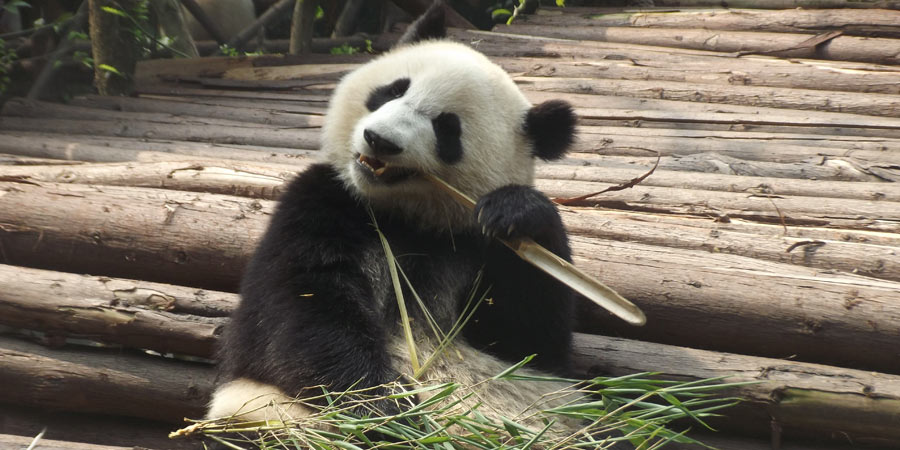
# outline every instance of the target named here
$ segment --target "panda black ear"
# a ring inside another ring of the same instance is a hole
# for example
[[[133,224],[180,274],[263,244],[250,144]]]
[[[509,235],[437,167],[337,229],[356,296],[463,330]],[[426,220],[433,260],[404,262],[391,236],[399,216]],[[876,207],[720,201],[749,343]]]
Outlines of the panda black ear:
[[[575,140],[575,126],[577,118],[570,103],[560,100],[550,100],[534,106],[528,112],[525,119],[524,130],[528,136],[532,139],[534,156],[546,160],[553,160],[561,158],[568,150]]]
[[[436,0],[423,14],[410,25],[394,46],[399,46],[413,43],[429,39],[437,39],[445,37],[446,33],[444,3],[442,0]]]

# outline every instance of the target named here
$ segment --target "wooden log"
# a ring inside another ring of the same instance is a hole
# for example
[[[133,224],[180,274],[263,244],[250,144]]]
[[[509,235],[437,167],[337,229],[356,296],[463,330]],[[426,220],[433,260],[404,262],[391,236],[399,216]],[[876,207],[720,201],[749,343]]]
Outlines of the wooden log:
[[[673,28],[648,29],[632,27],[534,25],[525,23],[512,26],[501,26],[500,32],[584,41],[596,41],[692,49],[729,53],[743,53],[763,54],[787,58],[800,58],[863,62],[874,64],[897,65],[900,61],[900,40],[894,39],[847,36],[838,36],[818,45],[805,44],[816,35],[796,33],[782,33]]]
[[[210,127],[258,129],[267,128],[275,132],[289,126],[301,132],[311,128],[319,128],[322,124],[321,115],[291,114],[290,121],[271,114],[246,121],[247,115],[236,111],[214,114],[224,118],[212,118],[189,116],[188,112],[196,112],[196,108],[192,111],[189,104],[177,103],[170,105],[169,113],[118,111],[60,104],[16,98],[6,102],[0,112],[7,117],[19,117],[61,119],[74,119],[109,123],[117,120],[123,123],[132,123],[139,128],[141,123],[148,123],[170,125],[182,125],[189,120],[190,126],[198,128]],[[285,142],[283,138],[272,142],[256,141],[261,145],[290,147],[290,145],[280,145],[276,142]],[[272,123],[272,127],[260,127],[260,125]],[[188,111],[180,111],[178,107],[184,107]]]
[[[135,139],[78,135],[47,134],[38,132],[17,132],[5,130],[0,132],[0,150],[9,154],[72,161],[107,162],[128,162],[133,161],[156,162],[169,162],[181,160],[237,160],[292,165],[296,162],[315,158],[316,152],[308,150],[299,150],[288,148],[173,141],[153,139]]]
[[[576,146],[576,151],[589,153],[574,153],[563,164],[618,168],[653,167],[656,157],[632,156],[649,154],[648,148],[664,154],[660,164],[662,169],[748,175],[826,180],[867,181],[900,180],[900,172],[888,162],[863,160],[854,156],[858,150],[895,147],[890,139],[873,138],[862,141],[853,141],[841,136],[785,135],[784,139],[763,133],[745,132],[712,132],[692,130],[641,129],[617,127],[597,127],[596,138],[582,139]],[[210,144],[176,141],[49,134],[7,131],[0,133],[0,151],[28,157],[53,158],[62,161],[119,162],[165,162],[210,160],[215,163],[230,160],[291,166],[315,158],[315,151],[242,145]],[[807,157],[773,154],[769,157],[781,162],[761,161],[770,147],[784,151],[794,145],[805,146],[820,145],[821,154]],[[635,134],[656,135],[658,147],[629,144]],[[768,145],[763,148],[753,139],[760,139]],[[846,147],[839,152],[824,149]]]
[[[126,277],[235,292],[241,271],[266,224],[264,218],[272,211],[272,203],[247,198],[154,189],[139,189],[108,186],[60,185],[38,186],[13,182],[0,182],[3,234],[2,246],[4,262],[74,272]]]
[[[900,332],[893,323],[898,315],[887,299],[900,293],[900,283],[841,273],[827,276],[820,270],[706,251],[687,251],[627,242],[616,242],[585,238],[575,235],[572,239],[575,263],[588,273],[594,274],[643,309],[648,318],[648,326],[639,328],[625,326],[591,307],[582,309],[581,317],[586,331],[601,331],[630,338],[739,353],[776,357],[795,357],[800,360],[900,373],[900,354],[893,343]],[[859,354],[858,342],[868,342],[885,350],[867,357]],[[848,336],[867,335],[863,341]],[[868,317],[861,320],[851,317],[858,314]]]
[[[529,77],[514,77],[518,84],[525,91],[551,92],[562,98],[560,94],[567,93],[602,95],[616,95],[640,98],[744,105],[786,109],[865,112],[875,108],[884,108],[892,111],[889,115],[896,118],[896,111],[900,111],[900,102],[895,95],[840,92],[749,86],[722,86],[707,84],[654,81],[590,79],[586,78],[572,79]],[[811,127],[803,132],[830,134],[859,133],[860,131],[849,127],[816,129]],[[732,129],[736,127],[750,128],[755,124],[760,129],[767,124],[765,118],[758,117],[745,124],[733,124]],[[870,131],[874,135],[897,138],[898,134],[888,128]],[[643,120],[636,115],[626,120]],[[768,128],[775,129],[773,124]]]
[[[138,417],[181,424],[184,417],[201,417],[213,385],[213,378],[210,368],[205,364],[188,363],[166,358],[97,349],[51,349],[7,337],[0,337],[0,382],[5,387],[0,392],[0,402],[48,409]]]
[[[60,183],[91,184],[157,188],[231,195],[255,198],[276,199],[282,191],[283,184],[311,163],[310,159],[298,159],[294,166],[219,162],[210,160],[170,162],[93,164],[80,165],[76,170],[69,166],[19,167],[0,167],[0,177],[19,178],[26,181]]]
[[[271,199],[276,199],[280,193],[282,184],[314,161],[313,158],[297,158],[293,165],[197,160],[133,163],[117,163],[64,165],[54,164],[35,166],[38,161],[55,161],[41,159],[28,166],[0,167],[0,176],[18,178],[29,181],[162,188]],[[878,201],[900,202],[900,187],[892,183],[835,182],[828,184],[828,190],[822,190],[822,181],[745,176],[738,177],[718,174],[689,173],[658,169],[652,176],[642,181],[641,186],[665,187],[728,192],[790,196],[836,198]],[[623,184],[646,173],[646,169],[610,165],[554,164],[542,163],[537,166],[536,178],[546,180],[567,180],[611,184]]]
[[[832,91],[898,94],[900,90],[893,81],[900,74],[900,70],[886,66],[873,66],[871,71],[854,71],[836,67],[830,67],[828,62],[823,61],[817,66],[810,61],[789,65],[767,62],[763,64],[740,64],[747,59],[703,58],[688,58],[680,64],[673,61],[658,61],[648,58],[617,60],[600,60],[578,57],[562,60],[552,58],[522,57],[495,57],[491,59],[510,73],[527,76],[637,80],[652,80],[733,86],[747,85]],[[874,110],[862,114],[879,115],[890,115],[890,111],[882,112]]]
[[[688,28],[716,30],[780,32],[784,33],[801,32],[819,33],[838,30],[847,35],[900,38],[900,12],[894,10],[874,9],[799,9],[777,10],[728,8],[724,9],[667,9],[659,11],[626,11],[595,8],[540,8],[535,15],[528,16],[525,21],[514,23],[513,28],[523,24],[565,26],[593,26],[659,28]]]
[[[22,436],[32,439],[44,429],[44,439],[55,441],[64,441],[68,444],[79,442],[86,442],[98,445],[118,446],[133,450],[141,449],[168,450],[197,450],[196,442],[181,440],[177,441],[168,439],[168,435],[176,426],[172,424],[145,419],[77,412],[50,411],[44,408],[31,408],[18,405],[0,404],[0,422],[4,433]]]
[[[772,9],[788,9],[801,8],[805,9],[850,8],[898,9],[900,9],[900,2],[893,0],[732,0],[728,2],[728,7],[745,8]],[[721,6],[720,0],[658,0],[654,3],[658,6],[687,6],[716,7]]]
[[[0,264],[0,281],[6,287],[0,295],[0,323],[16,328],[42,331],[56,339],[63,337],[78,337],[134,348],[187,355],[211,355],[213,346],[227,315],[237,301],[237,295],[139,281],[86,276],[18,267]]]
[[[581,267],[641,305],[652,325],[641,330],[626,329],[602,315],[592,318],[591,325],[619,333],[724,350],[778,356],[794,354],[801,360],[822,361],[900,373],[900,358],[894,342],[900,328],[900,283],[841,273],[830,274],[796,265],[763,261],[737,255],[660,247],[628,242],[617,242],[574,235],[572,241],[576,260]],[[107,186],[39,185],[3,182],[0,198],[3,252],[7,263],[112,276],[135,277],[155,281],[234,291],[241,269],[262,231],[273,203],[235,197]],[[872,352],[859,352],[856,342],[866,341]],[[697,309],[705,311],[706,323],[700,323],[695,317]],[[78,226],[59,227],[64,222]],[[773,303],[772,299],[790,299]],[[706,336],[721,337],[711,341]]]
[[[0,447],[9,448],[20,448],[38,450],[124,450],[134,449],[132,447],[125,447],[89,444],[74,442],[70,442],[31,437],[9,435],[7,434],[0,434]]]
[[[662,372],[665,377],[691,380],[723,376],[730,382],[754,382],[731,392],[747,399],[742,407],[726,411],[731,427],[738,427],[758,435],[768,435],[772,418],[783,428],[785,437],[810,436],[830,437],[831,432],[859,441],[889,445],[899,442],[896,412],[900,398],[898,376],[787,361],[712,352],[598,336],[576,335],[575,354],[577,369],[591,375],[628,375],[638,372]],[[189,417],[197,417],[197,407],[209,393],[212,371],[202,366],[129,355],[116,355],[80,349],[51,350],[10,338],[0,338],[0,380],[11,381],[14,388],[0,391],[0,401],[33,406],[49,406],[61,410],[93,412],[103,406],[106,413],[173,420],[176,413],[183,412]],[[59,377],[59,370],[67,371],[66,376]],[[93,402],[83,401],[90,393]]]
[[[624,375],[642,371],[661,372],[666,378],[697,379],[721,377],[734,382],[759,382],[738,389],[738,394],[745,399],[744,406],[755,409],[750,416],[738,418],[758,431],[770,431],[773,423],[784,428],[784,436],[790,436],[802,430],[811,431],[820,438],[851,436],[854,442],[862,441],[887,448],[898,445],[900,428],[896,412],[900,406],[900,381],[897,376],[780,360],[711,352],[629,340],[591,335],[575,335],[575,366],[578,371],[590,374]],[[726,416],[736,415],[737,410],[725,411]]]
[[[637,243],[663,247],[705,251],[710,253],[742,256],[758,260],[810,267],[826,271],[857,274],[873,278],[900,281],[900,256],[896,251],[900,243],[900,236],[893,235],[882,242],[870,242],[871,233],[861,233],[854,236],[865,241],[847,242],[845,238],[853,239],[839,230],[821,231],[805,230],[801,233],[797,228],[788,228],[787,234],[778,224],[767,227],[745,222],[731,229],[715,226],[713,220],[681,217],[674,220],[656,221],[654,215],[607,211],[577,210],[564,209],[563,215],[569,234],[611,241]]]
[[[868,168],[845,160],[826,157],[808,161],[782,163],[762,161],[748,161],[712,152],[681,156],[676,155],[659,158],[659,169],[671,171],[733,175],[756,177],[806,179],[825,181],[844,181],[867,182],[900,181],[900,171],[892,169],[890,165],[885,165],[884,171],[877,162]],[[656,166],[657,157],[591,155],[583,154],[573,154],[557,163],[561,165],[595,167],[613,169],[629,169],[640,168],[646,171]]]
[[[791,196],[835,198],[881,201],[900,202],[900,185],[893,183],[837,182],[824,183],[817,180],[798,180],[760,177],[678,172],[658,170],[642,181],[639,186],[648,186],[729,192],[742,192],[750,194],[765,194]],[[565,180],[623,184],[644,174],[646,170],[640,169],[596,167],[584,167],[555,164],[538,164],[536,171],[536,178],[550,180]],[[70,168],[48,168],[53,174],[73,170],[77,173],[87,169],[91,166],[81,166]],[[7,173],[11,175],[27,175],[29,168],[7,168],[0,173]]]
[[[107,120],[85,119],[55,119],[51,118],[0,116],[0,129],[17,131],[40,132],[52,129],[55,133],[134,138],[208,142],[221,144],[256,145],[289,148],[314,149],[318,147],[318,130],[279,127],[272,127],[256,124],[197,118],[188,123],[184,118],[168,117],[160,117],[161,121],[149,120],[145,117],[138,118],[129,115],[146,113],[119,113],[123,117]]]
[[[900,203],[865,200],[783,196],[773,194],[706,191],[669,187],[640,186],[633,189],[608,193],[575,204],[582,206],[603,206],[611,208],[669,214],[726,219],[736,219],[767,223],[782,223],[788,226],[807,226],[854,229],[895,233],[900,232]],[[550,196],[565,199],[600,191],[614,185],[610,184],[538,179],[535,184],[541,190]]]
[[[325,112],[325,108],[320,106],[297,105],[280,102],[249,102],[240,100],[207,98],[203,99],[147,98],[88,96],[73,99],[69,105],[81,107],[125,112],[169,114],[220,119],[282,127],[302,126],[321,122],[321,117]]]
[[[782,236],[783,228],[762,227],[748,233],[746,229],[735,232],[697,227],[697,222],[711,220],[682,217],[679,223],[662,223],[647,215],[580,209],[572,212],[564,208],[564,218],[570,232],[598,238],[688,249],[700,249],[830,270],[839,270],[873,277],[900,281],[900,258],[894,249],[900,245],[900,238],[880,243],[866,242],[847,242],[851,237],[836,232],[824,235]],[[73,167],[44,167],[0,168],[0,177],[35,182],[94,184],[141,187],[158,187],[186,191],[209,192],[272,199],[276,198],[282,184],[303,166],[289,168],[224,164],[210,161],[87,165]],[[689,175],[658,170],[640,185],[649,186],[784,196],[862,199],[889,202],[900,202],[900,189],[889,183],[830,183],[828,192],[821,189],[821,182],[696,174]],[[621,184],[642,175],[643,171],[631,169],[606,169],[571,166],[541,165],[536,172],[540,180],[569,180]]]
[[[779,58],[752,56],[736,58],[732,55],[708,52],[670,55],[660,52],[658,47],[630,46],[596,47],[600,42],[568,43],[573,41],[548,40],[539,42],[551,49],[562,48],[573,50],[570,57],[562,60],[555,53],[543,58],[518,54],[514,57],[494,55],[491,59],[512,73],[536,76],[553,76],[573,78],[592,77],[615,79],[678,81],[732,85],[746,85],[895,94],[900,91],[894,81],[900,72],[897,67],[850,62],[795,59],[789,62]],[[338,58],[317,57],[310,60],[298,60],[289,56],[244,58],[236,62],[210,58],[204,59],[205,65],[184,61],[171,62],[166,64],[153,61],[141,62],[138,67],[138,75],[144,85],[166,81],[195,78],[276,66],[290,66],[295,75],[330,73],[333,77],[370,60],[370,55],[351,55]],[[529,37],[490,34],[480,36],[477,42],[478,49],[491,52],[493,40],[503,41],[505,51],[518,48],[528,54]],[[466,43],[475,37],[469,34],[456,37]],[[586,55],[573,51],[576,46],[593,53]],[[308,72],[317,66],[319,72]]]

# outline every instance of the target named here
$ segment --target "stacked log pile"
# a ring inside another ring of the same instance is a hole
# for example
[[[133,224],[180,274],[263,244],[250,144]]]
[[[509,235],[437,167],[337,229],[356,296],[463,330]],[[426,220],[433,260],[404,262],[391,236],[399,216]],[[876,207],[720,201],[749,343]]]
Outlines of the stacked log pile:
[[[654,371],[680,380],[724,376],[730,381],[760,381],[734,390],[748,400],[717,424],[727,433],[709,439],[723,449],[766,448],[746,436],[765,437],[787,449],[811,438],[836,446],[900,447],[900,183],[900,12],[889,10],[693,10],[629,13],[570,8],[547,10],[490,33],[455,29],[451,37],[474,46],[508,70],[533,103],[560,97],[574,104],[581,118],[575,151],[563,161],[538,166],[537,187],[558,200],[576,197],[635,179],[659,162],[657,171],[635,187],[566,204],[560,208],[571,235],[576,264],[638,304],[648,315],[648,326],[635,329],[585,304],[575,352],[579,367],[588,375]],[[137,98],[80,97],[65,105],[13,98],[4,105],[0,117],[0,353],[1,434],[29,429],[20,408],[120,416],[173,423],[201,415],[213,383],[212,350],[234,304],[240,273],[262,232],[284,183],[316,159],[317,139],[330,92],[338,78],[371,56],[308,56],[299,64],[289,56],[146,61],[138,65]],[[78,439],[78,430],[70,430],[56,438]],[[95,440],[97,444],[126,445],[122,440]]]

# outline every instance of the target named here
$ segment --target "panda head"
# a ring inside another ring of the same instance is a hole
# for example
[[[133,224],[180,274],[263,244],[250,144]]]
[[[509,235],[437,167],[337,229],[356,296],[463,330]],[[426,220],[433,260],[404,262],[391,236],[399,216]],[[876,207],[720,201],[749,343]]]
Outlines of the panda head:
[[[437,1],[424,15],[411,25],[394,49],[345,76],[335,90],[323,128],[322,147],[328,161],[336,170],[350,191],[374,206],[412,216],[424,225],[442,228],[472,224],[471,214],[418,175],[422,173],[434,174],[475,198],[507,184],[532,184],[535,158],[552,160],[562,157],[574,139],[575,116],[570,105],[561,101],[551,101],[532,106],[503,69],[492,63],[482,54],[464,45],[440,39],[444,34],[443,6]]]

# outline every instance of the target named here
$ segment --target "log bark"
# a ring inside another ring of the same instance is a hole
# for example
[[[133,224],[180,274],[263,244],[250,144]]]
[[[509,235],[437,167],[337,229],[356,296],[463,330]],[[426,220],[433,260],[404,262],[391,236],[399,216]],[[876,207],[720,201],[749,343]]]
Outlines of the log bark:
[[[596,206],[657,213],[711,218],[743,220],[766,223],[783,224],[787,226],[806,226],[864,230],[894,233],[900,232],[900,203],[847,199],[797,197],[763,193],[745,193],[706,191],[667,187],[640,186],[634,189],[605,193],[599,196],[575,204],[579,206]],[[600,191],[613,185],[602,183],[588,183],[576,181],[540,180],[535,181],[537,187],[551,197],[566,199]]]
[[[23,117],[5,116],[0,117],[0,129],[39,132],[51,129],[56,133],[135,138],[207,142],[221,144],[260,145],[272,147],[314,149],[318,148],[318,130],[280,127],[268,127],[264,125],[225,121],[216,119],[192,118],[189,123],[183,118],[158,114],[155,119],[145,113],[118,113],[119,119],[104,120],[90,119],[47,119]],[[98,116],[95,109],[91,115]]]
[[[575,356],[577,370],[593,375],[617,376],[650,371],[662,372],[665,377],[691,380],[723,376],[731,382],[755,382],[732,392],[747,399],[742,407],[725,410],[730,424],[763,436],[769,433],[772,417],[783,429],[786,437],[815,435],[828,438],[833,433],[858,441],[895,446],[900,440],[895,412],[900,405],[900,380],[898,376],[787,361],[712,352],[598,336],[576,335]],[[197,410],[211,390],[212,370],[202,366],[129,355],[116,355],[80,349],[51,350],[10,338],[0,338],[0,379],[16,389],[0,390],[0,401],[74,411],[94,412],[103,407],[107,413],[176,421],[176,413],[198,418]]]
[[[152,189],[139,189],[108,186],[54,185],[36,186],[28,184],[4,182],[1,191],[3,237],[2,242],[2,262],[74,272],[126,277],[235,292],[241,271],[266,224],[264,217],[271,213],[272,203],[245,198]]]
[[[718,30],[779,32],[783,33],[804,32],[818,33],[838,30],[847,35],[900,38],[900,11],[879,9],[792,9],[775,11],[762,9],[687,9],[655,11],[627,11],[593,8],[542,8],[521,23],[513,23],[513,28],[523,24],[565,26],[592,26],[658,28],[688,28]]]
[[[747,85],[832,91],[898,94],[900,89],[894,81],[900,74],[900,70],[885,66],[874,66],[872,71],[855,72],[836,67],[830,67],[828,62],[821,61],[818,68],[810,60],[789,65],[766,60],[758,64],[758,58],[748,56],[737,60],[718,57],[706,57],[703,62],[688,58],[680,63],[671,61],[646,58],[619,60],[600,60],[576,57],[571,60],[530,57],[496,57],[491,59],[510,73],[528,76],[636,80],[652,80],[733,86]],[[887,115],[891,114],[873,110],[864,114],[877,115]],[[754,62],[742,64],[748,58],[756,58]]]
[[[52,341],[68,337],[75,337],[133,348],[185,355],[212,355],[213,346],[225,322],[225,317],[205,317],[189,313],[195,311],[226,315],[237,301],[237,295],[129,280],[94,277],[0,265],[0,280],[6,288],[0,295],[0,323],[19,329],[41,330]],[[206,305],[202,301],[207,295],[212,300]]]
[[[0,151],[12,154],[72,161],[111,162],[128,162],[132,161],[155,162],[171,162],[181,160],[195,161],[208,159],[217,162],[224,160],[237,160],[272,163],[289,166],[315,157],[315,151],[247,145],[216,144],[148,139],[129,139],[125,138],[51,134],[23,132],[3,131],[0,135]]]
[[[125,447],[100,445],[44,439],[40,439],[36,441],[34,437],[17,436],[5,434],[0,434],[0,447],[9,448],[21,448],[37,450],[126,450],[133,449],[133,447]],[[31,446],[34,441],[35,445]]]
[[[895,81],[900,69],[888,66],[838,61],[794,60],[789,63],[780,58],[753,56],[736,58],[732,55],[708,52],[700,52],[671,55],[661,52],[658,47],[618,45],[609,47],[597,47],[603,43],[592,41],[569,43],[557,40],[543,40],[537,37],[502,34],[478,35],[478,49],[490,53],[493,48],[507,52],[517,49],[516,57],[505,57],[499,52],[492,59],[510,72],[544,76],[577,77],[594,77],[616,79],[679,81],[732,85],[748,85],[894,94],[900,92]],[[351,55],[340,58],[319,56],[309,61],[295,60],[289,56],[244,58],[238,61],[223,61],[219,59],[204,59],[205,65],[183,61],[163,64],[159,61],[140,62],[138,72],[143,84],[208,76],[232,70],[278,66],[294,66],[287,70],[299,71],[305,68],[297,64],[319,64],[330,66],[345,64],[360,64],[372,59],[367,55]],[[554,52],[543,58],[526,56],[536,48],[533,40],[552,51],[563,48],[572,53],[571,58],[561,59]],[[457,39],[467,43],[477,37],[471,33],[456,35]],[[589,54],[579,53],[574,47],[582,48]],[[502,47],[491,43],[495,41],[502,42]]]
[[[592,335],[575,335],[575,367],[580,372],[618,376],[644,371],[659,372],[667,378],[700,379],[724,376],[726,381],[759,383],[738,388],[737,394],[746,399],[743,407],[753,409],[748,416],[740,416],[746,423],[757,430],[768,429],[773,422],[784,428],[784,435],[789,436],[801,430],[815,430],[814,435],[825,438],[845,433],[867,443],[888,447],[897,444],[900,434],[896,412],[900,405],[900,385],[896,376],[779,360],[720,353]],[[737,410],[726,411],[724,415],[736,418]]]
[[[57,164],[36,165],[40,162],[52,162],[55,160],[39,159],[26,166],[0,167],[0,176],[21,178],[27,181],[162,188],[270,199],[276,199],[280,193],[282,184],[313,162],[313,158],[297,158],[294,165],[230,162],[213,162],[209,160],[156,162],[150,163],[122,163],[61,165]],[[659,169],[641,182],[641,186],[684,188],[696,190],[789,196],[851,199],[873,201],[900,202],[900,187],[892,183],[834,182],[828,184],[829,190],[822,190],[822,181],[745,176],[737,177],[717,174],[689,173]],[[624,165],[544,164],[537,165],[536,177],[543,180],[576,181],[610,184],[623,184],[646,173],[648,169],[634,169]]]
[[[808,9],[849,8],[900,9],[900,3],[895,0],[730,0],[727,6],[738,8],[779,9],[790,9],[799,8]],[[718,7],[722,5],[720,0],[658,0],[654,3],[658,6],[691,6]]]
[[[570,232],[605,239],[740,255],[765,260],[854,273],[872,277],[900,281],[900,259],[894,250],[900,243],[900,239],[872,242],[871,237],[850,243],[851,236],[840,229],[826,234],[787,236],[779,224],[772,226],[734,232],[697,226],[697,222],[711,220],[706,218],[694,219],[682,216],[680,223],[654,221],[653,216],[609,211],[577,210],[570,212],[564,208],[564,218]],[[0,177],[31,182],[69,183],[164,188],[185,191],[208,192],[271,199],[278,197],[282,184],[304,167],[256,166],[215,163],[210,161],[87,165],[73,167],[16,167],[0,168]],[[640,187],[689,188],[693,190],[786,196],[820,197],[828,201],[838,198],[870,200],[883,203],[888,211],[900,200],[900,189],[889,183],[831,183],[829,192],[822,191],[820,182],[808,180],[788,180],[696,174],[689,175],[658,170],[642,182]],[[642,170],[589,168],[573,166],[543,165],[537,169],[539,180],[567,180],[622,184],[643,174]],[[792,226],[789,230],[792,234],[800,229]]]
[[[628,329],[601,314],[591,319],[591,326],[626,335],[724,350],[776,356],[795,354],[801,360],[826,362],[900,373],[900,355],[896,351],[896,337],[900,331],[900,283],[843,273],[831,274],[797,265],[771,262],[722,252],[711,253],[701,245],[689,250],[576,236],[572,240],[576,262],[587,272],[599,278],[644,308],[651,326],[638,330]],[[231,291],[235,289],[240,272],[265,225],[271,202],[208,194],[195,194],[133,188],[45,185],[5,182],[0,200],[3,254],[7,263],[54,269],[143,279]],[[858,352],[857,342],[867,342],[871,352]],[[706,323],[696,321],[696,310],[703,310]],[[79,224],[61,228],[60,223]]]
[[[648,29],[633,27],[616,27],[567,25],[563,27],[552,25],[517,24],[500,28],[501,32],[552,38],[669,47],[729,53],[744,53],[763,54],[787,58],[800,58],[863,62],[867,63],[893,65],[900,63],[900,39],[868,38],[852,36],[838,36],[818,45],[808,46],[803,43],[816,36],[809,34],[713,30],[678,28],[664,28]]]
[[[681,156],[677,155],[660,158],[659,169],[672,171],[777,178],[800,179],[808,179],[824,181],[844,181],[869,182],[900,181],[900,170],[896,170],[893,165],[885,165],[884,171],[877,162],[868,167],[855,161],[825,157],[815,161],[779,163],[775,162],[743,160],[713,152]],[[572,155],[559,164],[616,169],[625,168],[632,169],[637,167],[648,170],[656,164],[657,157],[643,157],[587,155]]]
[[[900,115],[900,102],[895,95],[857,93],[749,86],[721,86],[709,84],[656,81],[545,78],[537,77],[514,77],[515,80],[524,91],[551,92],[564,99],[564,93],[618,96],[638,98],[730,104],[789,109],[847,112],[860,115],[860,121],[874,108],[884,108],[892,118]],[[730,129],[760,130],[766,128],[773,130],[779,128],[774,124],[766,124],[765,118],[750,118],[748,123],[736,123],[729,125]],[[847,127],[817,128],[803,130],[808,133],[834,134],[859,133],[860,131]],[[873,135],[895,138],[899,137],[895,130],[889,129],[870,130]],[[637,112],[631,117],[620,120],[643,120]],[[800,132],[783,126],[785,132]]]
[[[201,417],[213,385],[213,376],[208,365],[188,363],[160,357],[152,358],[145,355],[83,349],[52,349],[6,337],[0,337],[0,382],[5,387],[0,392],[0,402],[48,409],[138,417],[181,424],[184,417]]]
[[[44,438],[55,441],[64,441],[68,444],[79,442],[87,442],[97,445],[118,446],[133,450],[197,450],[196,442],[184,440],[177,441],[168,439],[168,434],[175,428],[174,424],[143,419],[109,415],[50,411],[44,408],[31,408],[18,405],[0,404],[0,421],[4,433],[14,434],[32,439],[46,427]]]
[[[255,198],[278,199],[284,184],[313,161],[297,159],[297,164],[291,166],[217,162],[206,160],[175,162],[93,164],[81,165],[77,168],[52,166],[34,167],[0,167],[0,176],[9,179],[18,178],[24,181],[142,187],[232,195]]]

